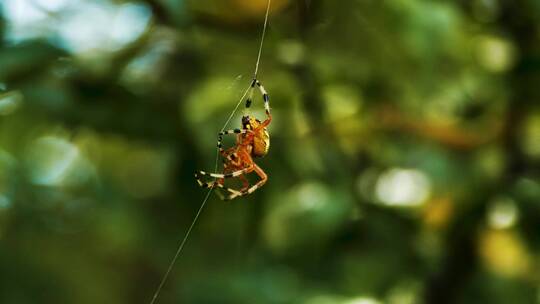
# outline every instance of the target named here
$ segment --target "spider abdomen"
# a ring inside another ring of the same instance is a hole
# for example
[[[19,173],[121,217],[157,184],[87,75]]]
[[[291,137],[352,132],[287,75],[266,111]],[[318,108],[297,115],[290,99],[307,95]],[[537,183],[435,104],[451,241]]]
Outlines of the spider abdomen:
[[[253,148],[252,152],[253,156],[258,157],[262,157],[266,155],[268,153],[270,145],[270,137],[268,132],[265,127],[264,129],[257,133],[254,138],[253,144]]]

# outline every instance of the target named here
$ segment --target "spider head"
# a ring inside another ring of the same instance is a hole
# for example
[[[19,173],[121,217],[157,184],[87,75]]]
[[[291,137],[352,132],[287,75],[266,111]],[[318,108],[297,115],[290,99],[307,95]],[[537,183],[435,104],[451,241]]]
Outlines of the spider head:
[[[243,129],[252,130],[258,127],[261,123],[258,119],[251,117],[248,115],[242,117],[242,125]]]

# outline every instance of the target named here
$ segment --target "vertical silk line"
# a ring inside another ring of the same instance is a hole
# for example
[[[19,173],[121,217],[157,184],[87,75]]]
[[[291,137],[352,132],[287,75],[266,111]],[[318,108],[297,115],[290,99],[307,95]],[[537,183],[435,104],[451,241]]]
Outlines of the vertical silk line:
[[[254,72],[254,79],[258,78],[257,77],[259,66],[260,61],[265,38],[268,21],[269,13],[271,4],[271,0],[268,0],[265,17],[263,28],[263,32],[262,32],[260,45]]]
[[[154,304],[156,301],[171,272],[183,249],[208,200],[214,188],[211,188],[207,193],[193,220],[170,263],[168,268],[160,282],[160,283],[154,294],[150,304]],[[262,34],[254,72],[253,77],[255,80],[258,73],[261,56],[265,38],[271,4],[271,0],[268,0]],[[252,88],[251,81],[250,84],[242,95],[220,131],[221,133],[225,130],[237,111],[244,99]],[[219,155],[218,149],[216,149],[215,169],[214,172],[217,171]]]

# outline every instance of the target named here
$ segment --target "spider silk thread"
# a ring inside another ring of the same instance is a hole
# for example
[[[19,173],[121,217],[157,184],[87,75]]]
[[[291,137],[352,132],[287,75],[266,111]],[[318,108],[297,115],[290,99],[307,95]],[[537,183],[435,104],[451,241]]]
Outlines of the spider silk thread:
[[[150,303],[153,304],[157,301],[158,297],[182,251],[187,241],[205,206],[214,188],[211,188],[207,193],[200,206],[193,220],[180,244],[177,249],[175,254],[169,265],[167,270],[161,280],[159,285],[154,294]],[[256,79],[258,74],[262,51],[268,23],[270,7],[271,7],[271,0],[268,0],[263,27],[255,68],[253,75],[253,79]],[[245,98],[252,88],[251,81],[250,84],[239,99],[236,105],[223,126],[219,132],[223,132],[227,127],[239,108]],[[215,167],[214,172],[216,172],[218,167],[219,153],[218,148],[216,148]]]

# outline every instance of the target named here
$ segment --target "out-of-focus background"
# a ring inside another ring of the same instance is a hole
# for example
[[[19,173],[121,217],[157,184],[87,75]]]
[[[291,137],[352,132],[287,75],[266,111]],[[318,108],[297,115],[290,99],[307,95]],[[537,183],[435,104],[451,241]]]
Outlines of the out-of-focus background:
[[[160,297],[158,303],[299,303],[303,304],[540,303],[540,2],[535,0],[376,1],[274,0],[259,75],[270,94],[274,120],[270,128],[272,143],[269,155],[256,161],[269,174],[269,182],[253,195],[227,204],[212,195]],[[216,135],[252,77],[267,0],[1,0],[0,38],[0,303],[148,303],[207,191],[196,187],[193,171],[214,169]],[[264,117],[262,102],[257,98],[253,114]],[[241,110],[229,127],[238,126]]]

